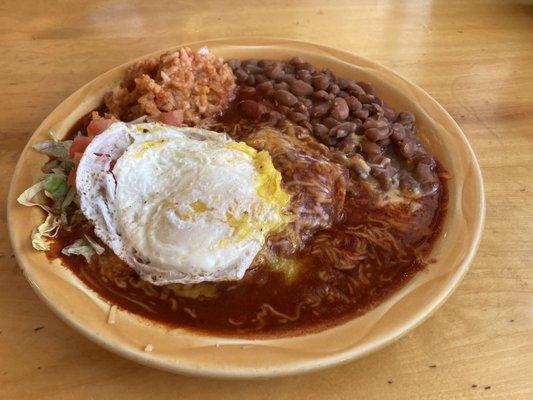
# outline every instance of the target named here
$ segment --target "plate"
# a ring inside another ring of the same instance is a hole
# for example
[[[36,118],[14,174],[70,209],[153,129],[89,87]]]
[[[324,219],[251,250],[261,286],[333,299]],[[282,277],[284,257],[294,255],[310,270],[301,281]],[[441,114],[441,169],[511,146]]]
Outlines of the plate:
[[[446,111],[422,89],[379,64],[341,50],[299,41],[263,38],[232,38],[184,44],[147,55],[152,57],[166,51],[188,46],[195,49],[206,45],[214,53],[225,58],[260,58],[283,59],[299,56],[319,67],[328,67],[340,76],[371,82],[384,100],[397,110],[408,110],[416,115],[420,138],[452,176],[449,185],[449,208],[442,232],[429,256],[438,260],[418,274],[404,287],[365,315],[321,332],[301,336],[272,339],[243,339],[201,335],[182,329],[168,330],[125,311],[117,310],[115,324],[107,323],[110,305],[87,287],[57,260],[49,262],[44,253],[33,250],[29,239],[31,231],[43,217],[39,209],[20,206],[16,201],[17,196],[38,179],[45,157],[31,150],[31,145],[47,137],[49,128],[54,128],[61,138],[77,120],[100,104],[104,94],[121,81],[125,70],[135,60],[108,71],[87,84],[63,101],[39,126],[22,152],[13,177],[8,198],[8,223],[10,236],[16,259],[34,290],[58,316],[90,339],[113,352],[140,363],[169,371],[204,376],[241,378],[268,377],[307,372],[359,358],[392,342],[418,325],[440,306],[453,291],[470,266],[478,246],[484,221],[485,205],[481,173],[473,152],[460,128]],[[153,351],[145,351],[149,343]]]

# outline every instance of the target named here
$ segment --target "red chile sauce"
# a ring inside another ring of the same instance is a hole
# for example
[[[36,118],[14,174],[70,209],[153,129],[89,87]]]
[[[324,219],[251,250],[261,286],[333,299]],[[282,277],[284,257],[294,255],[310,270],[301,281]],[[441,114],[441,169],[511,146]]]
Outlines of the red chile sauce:
[[[400,245],[400,249],[391,251],[378,245],[367,247],[369,257],[357,267],[349,270],[340,270],[329,264],[322,254],[312,254],[313,238],[297,256],[303,266],[292,280],[287,281],[284,274],[264,266],[252,266],[241,281],[201,284],[195,286],[207,288],[207,294],[194,298],[177,295],[169,286],[155,286],[142,281],[138,275],[108,249],[102,256],[94,257],[89,266],[81,256],[66,257],[60,253],[61,249],[92,230],[88,225],[75,227],[71,232],[61,230],[48,255],[53,258],[61,258],[62,262],[86,284],[105,299],[121,308],[167,326],[187,328],[199,332],[230,336],[235,335],[248,336],[291,335],[322,329],[361,315],[381,302],[401,287],[427,265],[425,260],[441,230],[448,200],[445,172],[439,165],[440,188],[437,192],[418,201],[420,207],[410,215],[401,207],[376,207],[375,195],[367,186],[352,175],[352,189],[348,192],[341,220],[330,229],[317,233],[316,237],[326,238],[328,245],[348,248],[359,244],[345,235],[348,226],[364,233],[366,229],[382,228],[383,235],[389,232]],[[219,120],[224,131],[231,132],[239,117],[236,105],[240,99],[239,95]],[[87,126],[88,120],[85,116],[71,130],[71,137]]]

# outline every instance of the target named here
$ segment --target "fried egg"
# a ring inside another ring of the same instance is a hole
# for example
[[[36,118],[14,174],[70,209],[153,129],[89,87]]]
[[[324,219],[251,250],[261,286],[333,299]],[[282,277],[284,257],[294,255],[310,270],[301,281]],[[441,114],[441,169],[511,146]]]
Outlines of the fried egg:
[[[257,151],[245,144],[231,140],[225,134],[194,128],[179,128],[156,123],[132,124],[117,122],[94,138],[84,153],[77,168],[76,183],[82,212],[94,225],[95,234],[144,279],[156,285],[172,283],[191,283],[241,279],[264,244],[268,235],[284,226],[291,218],[286,209],[291,197],[281,186],[281,175],[274,167],[267,151]]]

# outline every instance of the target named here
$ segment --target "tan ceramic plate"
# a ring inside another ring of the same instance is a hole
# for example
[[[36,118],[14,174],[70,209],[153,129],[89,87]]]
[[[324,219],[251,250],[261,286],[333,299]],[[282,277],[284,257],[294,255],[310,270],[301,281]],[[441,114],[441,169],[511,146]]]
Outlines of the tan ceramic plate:
[[[123,311],[118,311],[115,325],[106,323],[110,305],[98,297],[57,261],[51,263],[43,253],[32,250],[29,237],[31,230],[43,217],[37,208],[27,208],[16,204],[16,197],[38,178],[44,158],[30,149],[32,144],[46,137],[48,128],[54,128],[61,136],[83,115],[98,106],[105,92],[120,81],[128,64],[120,66],[98,77],[67,98],[39,126],[22,153],[12,180],[8,203],[8,220],[12,244],[18,261],[33,288],[57,315],[95,342],[114,352],[140,363],[174,372],[223,377],[264,377],[298,373],[318,369],[361,357],[393,341],[413,328],[438,308],[452,292],[466,272],[476,252],[484,219],[484,198],[481,174],[473,152],[460,128],[443,108],[423,90],[380,65],[347,52],[308,43],[274,39],[251,38],[247,39],[228,39],[188,44],[194,48],[206,45],[215,53],[226,58],[262,58],[285,59],[298,55],[321,67],[328,67],[339,75],[372,82],[382,97],[396,109],[414,111],[423,141],[451,173],[449,210],[441,237],[436,243],[432,255],[438,261],[419,274],[402,289],[374,310],[361,317],[320,333],[290,338],[259,340],[232,339],[197,335],[182,329],[168,331]],[[152,352],[143,351],[148,343],[154,347]]]

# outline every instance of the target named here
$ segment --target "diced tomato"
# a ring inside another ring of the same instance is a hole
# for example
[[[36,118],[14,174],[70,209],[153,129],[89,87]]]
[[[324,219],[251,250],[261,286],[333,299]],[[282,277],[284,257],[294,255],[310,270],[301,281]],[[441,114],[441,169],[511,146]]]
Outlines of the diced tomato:
[[[71,186],[75,186],[76,174],[76,168],[71,169],[67,178],[67,184]]]
[[[92,118],[87,127],[87,132],[88,136],[81,136],[74,139],[69,151],[70,157],[76,166],[69,173],[67,180],[68,185],[73,186],[75,185],[76,175],[76,170],[85,150],[94,138],[97,135],[103,132],[113,123],[117,121],[115,118],[103,118],[99,116],[97,112],[93,112]]]
[[[74,159],[75,154],[78,153],[83,153],[88,145],[90,144],[93,138],[93,137],[84,136],[80,136],[80,137],[75,138],[70,148],[70,149],[69,153],[71,158]]]
[[[176,126],[180,126],[183,122],[184,117],[183,112],[183,110],[176,110],[168,112],[163,112],[160,117],[159,121],[165,124]]]
[[[93,118],[90,122],[87,127],[87,132],[88,136],[93,137],[105,131],[112,123],[116,122],[116,119],[100,118]]]
[[[83,155],[83,153],[81,152],[76,152],[73,157],[73,161],[76,166],[80,164],[79,163]]]

